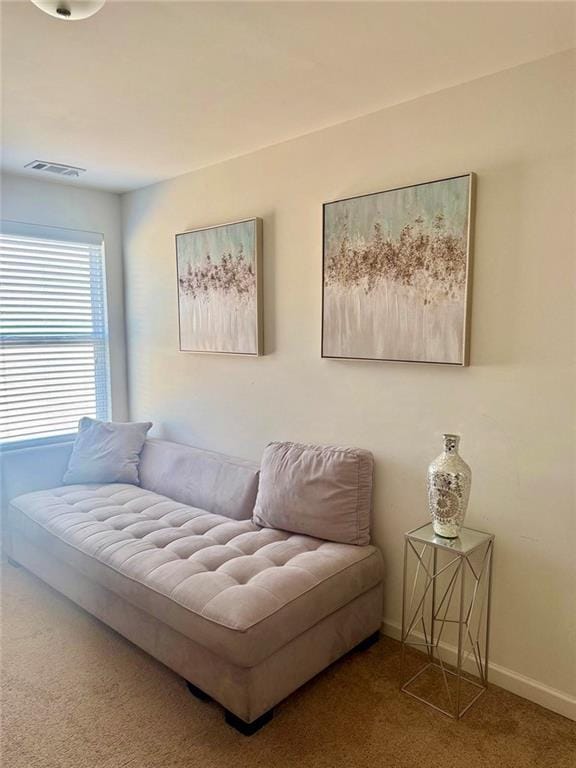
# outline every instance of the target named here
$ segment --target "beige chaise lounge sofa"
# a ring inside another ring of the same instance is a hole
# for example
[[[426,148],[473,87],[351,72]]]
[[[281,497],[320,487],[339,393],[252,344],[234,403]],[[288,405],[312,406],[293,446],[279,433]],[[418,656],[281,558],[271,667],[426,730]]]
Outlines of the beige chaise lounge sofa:
[[[115,484],[60,486],[70,451],[69,445],[32,449],[4,457],[4,494],[9,499],[4,545],[9,556],[182,676],[196,695],[215,698],[225,709],[227,721],[245,733],[253,732],[271,718],[273,706],[348,651],[377,634],[382,620],[382,559],[376,547],[338,543],[257,525],[251,520],[258,487],[259,467],[251,462],[150,438],[141,455],[140,486]],[[28,489],[49,488],[18,495]]]

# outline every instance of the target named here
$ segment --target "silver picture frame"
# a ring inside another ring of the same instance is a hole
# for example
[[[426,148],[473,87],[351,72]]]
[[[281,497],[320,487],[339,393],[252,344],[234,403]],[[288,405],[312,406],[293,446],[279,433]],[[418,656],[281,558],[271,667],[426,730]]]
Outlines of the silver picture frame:
[[[179,351],[189,353],[238,355],[256,357],[264,355],[262,262],[263,258],[263,220],[255,217],[185,231],[175,236],[179,333]]]
[[[470,334],[476,175],[470,172],[462,174],[332,201],[323,204],[322,255],[322,305],[321,358],[468,366],[470,362]],[[439,259],[438,269],[434,267],[434,253]],[[449,214],[441,213],[444,204]],[[422,259],[417,253],[422,247]]]

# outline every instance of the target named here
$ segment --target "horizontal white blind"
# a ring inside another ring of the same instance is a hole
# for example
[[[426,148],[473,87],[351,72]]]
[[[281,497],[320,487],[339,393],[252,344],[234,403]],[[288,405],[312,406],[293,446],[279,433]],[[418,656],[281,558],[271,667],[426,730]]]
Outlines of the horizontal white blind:
[[[85,233],[56,230],[51,235],[27,225],[10,225],[3,223],[0,235],[0,445],[70,434],[76,431],[79,418],[88,416],[109,419],[109,382],[105,287],[102,238]]]

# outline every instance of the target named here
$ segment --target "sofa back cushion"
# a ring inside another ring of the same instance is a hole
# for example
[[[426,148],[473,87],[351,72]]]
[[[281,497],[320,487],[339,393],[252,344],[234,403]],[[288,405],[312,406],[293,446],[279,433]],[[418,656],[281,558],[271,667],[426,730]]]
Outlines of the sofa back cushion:
[[[140,483],[141,487],[169,497],[174,500],[237,520],[251,518],[257,493],[259,469],[258,465],[252,462],[201,449],[157,439],[148,439],[145,444],[140,461]]]
[[[304,534],[331,541],[367,546],[370,539],[370,523],[373,471],[373,457],[371,453],[360,449],[296,444],[288,442],[273,442],[265,449],[262,462],[259,488],[253,519],[259,525]]]

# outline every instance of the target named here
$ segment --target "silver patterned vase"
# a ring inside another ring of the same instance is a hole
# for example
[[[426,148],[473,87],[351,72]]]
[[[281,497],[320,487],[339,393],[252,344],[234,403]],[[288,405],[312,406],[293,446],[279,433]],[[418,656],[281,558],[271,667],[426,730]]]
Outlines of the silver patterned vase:
[[[445,538],[457,538],[464,521],[469,498],[471,483],[471,469],[458,453],[460,436],[451,434],[444,434],[444,451],[430,465],[428,471],[428,490],[429,508],[432,519],[434,532],[438,535]]]

